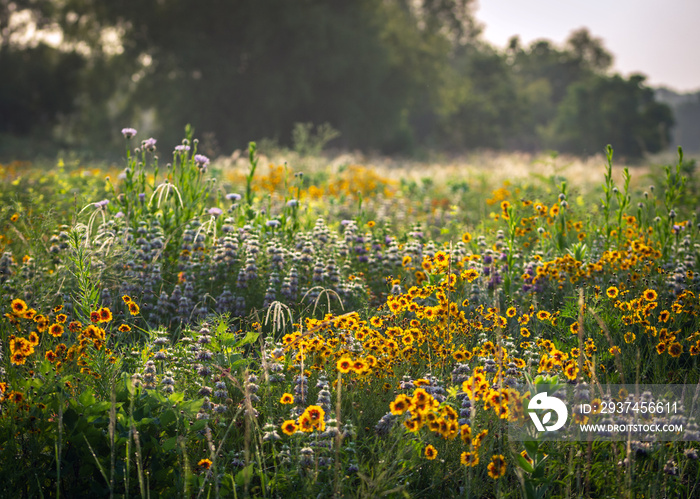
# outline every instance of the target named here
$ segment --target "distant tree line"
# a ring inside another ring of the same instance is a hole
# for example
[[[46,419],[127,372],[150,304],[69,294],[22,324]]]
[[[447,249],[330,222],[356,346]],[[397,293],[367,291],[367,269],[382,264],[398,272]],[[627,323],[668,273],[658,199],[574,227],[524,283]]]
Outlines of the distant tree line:
[[[608,72],[613,60],[600,41],[584,29],[572,33],[562,47],[543,40],[524,46],[514,37],[506,50],[498,50],[483,41],[473,14],[473,0],[248,0],[203,2],[194,0],[43,0],[0,0],[0,135],[46,137],[74,147],[107,147],[117,143],[117,130],[130,124],[151,131],[161,144],[177,144],[187,122],[224,152],[245,146],[249,140],[267,137],[289,145],[295,123],[328,123],[341,133],[332,143],[340,147],[408,154],[427,147],[455,151],[477,148],[536,150],[551,149],[585,155],[599,152],[610,142],[618,155],[634,158],[666,148],[674,121],[670,106],[659,102],[640,74],[626,78]],[[61,46],[21,39],[27,27],[20,19],[64,37]]]
[[[672,110],[676,122],[672,132],[671,138],[672,144],[681,145],[686,152],[693,153],[700,153],[700,91],[679,94],[667,88],[660,88],[655,91],[656,99],[661,102],[669,105]]]

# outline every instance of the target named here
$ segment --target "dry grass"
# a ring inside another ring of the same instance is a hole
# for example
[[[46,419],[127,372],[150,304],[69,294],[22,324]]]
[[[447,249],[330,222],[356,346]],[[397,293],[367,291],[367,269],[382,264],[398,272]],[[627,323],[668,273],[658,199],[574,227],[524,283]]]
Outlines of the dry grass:
[[[347,165],[361,165],[373,168],[380,175],[397,181],[403,179],[419,182],[428,177],[435,187],[445,186],[447,182],[464,181],[486,188],[496,188],[506,182],[524,184],[536,182],[547,182],[551,177],[565,178],[570,186],[584,192],[597,188],[604,180],[606,160],[602,154],[586,158],[579,158],[565,155],[554,157],[544,154],[483,152],[449,158],[438,158],[428,161],[421,161],[382,156],[368,156],[361,153],[339,153],[325,157],[301,157],[293,152],[260,155],[260,163],[265,173],[267,165],[282,165],[286,163],[291,172],[301,171],[307,173],[324,171],[332,177]],[[233,155],[217,159],[216,165],[226,173],[247,173],[249,166],[246,151],[236,151]],[[645,165],[630,167],[632,175],[631,188],[645,189],[649,182],[649,174],[655,169],[651,165],[674,161],[670,158],[651,160]],[[614,165],[613,177],[618,186],[622,181],[623,165]]]

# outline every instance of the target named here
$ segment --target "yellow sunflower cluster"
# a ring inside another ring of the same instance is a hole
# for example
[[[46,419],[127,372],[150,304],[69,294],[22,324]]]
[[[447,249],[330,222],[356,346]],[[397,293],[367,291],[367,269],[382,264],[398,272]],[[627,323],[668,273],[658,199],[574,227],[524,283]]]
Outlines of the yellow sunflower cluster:
[[[326,425],[324,418],[325,416],[325,412],[319,405],[310,405],[305,410],[298,418],[297,420],[287,420],[282,423],[281,428],[282,432],[290,436],[298,431],[308,433],[315,431],[324,432]]]
[[[474,374],[462,383],[462,390],[473,402],[482,401],[484,410],[488,411],[492,410],[498,418],[510,421],[515,421],[520,419],[524,416],[523,399],[527,394],[521,395],[518,391],[508,387],[498,387],[502,375],[500,371],[495,374],[493,382],[489,382],[484,372],[483,367],[478,367],[474,369]]]
[[[138,315],[140,313],[140,309],[138,305],[135,301],[133,301],[131,297],[127,295],[123,295],[122,298],[123,301],[126,305],[131,315],[134,316]]]
[[[67,326],[68,332],[77,335],[75,342],[69,347],[63,341],[52,345],[50,340],[59,341],[65,337],[68,316],[62,312],[63,306],[56,306],[48,315],[38,314],[35,309],[30,309],[22,299],[13,299],[10,306],[11,311],[4,316],[19,332],[23,332],[25,336],[10,335],[8,339],[11,356],[10,360],[13,365],[24,365],[30,357],[34,355],[41,342],[43,351],[38,354],[59,369],[69,362],[76,361],[82,372],[96,376],[100,376],[89,369],[87,357],[90,347],[100,350],[105,346],[106,331],[96,324],[112,321],[112,312],[106,307],[99,308],[91,313],[91,319],[94,323],[84,327],[80,321],[71,321]],[[116,358],[110,351],[106,351],[109,362],[116,362]],[[41,335],[45,333],[49,334],[42,343]]]
[[[648,239],[640,238],[629,241],[627,250],[606,250],[598,260],[585,264],[569,254],[543,262],[539,255],[534,255],[534,259],[538,261],[535,276],[523,275],[523,280],[529,284],[535,284],[540,281],[547,281],[557,284],[560,289],[568,282],[574,284],[587,279],[591,279],[606,273],[610,274],[624,272],[629,272],[629,278],[632,283],[639,281],[643,276],[655,269],[654,260],[661,258],[661,253]],[[615,286],[608,290],[608,296],[614,298],[609,294],[614,292]]]
[[[682,325],[694,322],[700,310],[700,304],[692,291],[686,290],[677,296],[668,309],[659,307],[657,290],[649,288],[643,290],[639,296],[623,300],[619,299],[623,294],[616,286],[611,286],[606,290],[606,294],[613,302],[613,306],[621,312],[621,320],[624,325],[630,328],[639,328],[642,333],[657,342],[655,348],[658,355],[667,354],[675,358],[680,357],[685,350],[684,342],[691,356],[699,355],[700,351],[700,332],[696,331],[683,337],[681,332],[688,329]],[[624,337],[626,344],[633,344],[637,338],[637,334],[629,330]]]
[[[391,414],[402,415],[406,413],[411,415],[403,423],[406,429],[411,432],[418,432],[424,427],[446,440],[454,440],[460,433],[460,427],[458,423],[458,412],[447,404],[440,405],[436,399],[423,388],[419,387],[415,389],[411,397],[400,393],[390,405]]]

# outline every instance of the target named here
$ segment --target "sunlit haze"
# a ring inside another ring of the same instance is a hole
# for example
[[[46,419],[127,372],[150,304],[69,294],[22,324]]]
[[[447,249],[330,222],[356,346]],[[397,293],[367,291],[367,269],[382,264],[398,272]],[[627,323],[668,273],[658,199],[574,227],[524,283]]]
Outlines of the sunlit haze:
[[[531,41],[544,38],[561,45],[573,30],[586,27],[594,37],[603,39],[604,47],[615,56],[613,70],[627,76],[632,73],[641,73],[647,75],[649,84],[655,86],[666,86],[678,91],[691,91],[700,90],[700,56],[697,51],[700,44],[700,1],[694,0],[593,0],[479,0],[475,18],[484,25],[484,37],[495,46],[504,47],[511,36],[518,34],[524,45],[528,45]]]

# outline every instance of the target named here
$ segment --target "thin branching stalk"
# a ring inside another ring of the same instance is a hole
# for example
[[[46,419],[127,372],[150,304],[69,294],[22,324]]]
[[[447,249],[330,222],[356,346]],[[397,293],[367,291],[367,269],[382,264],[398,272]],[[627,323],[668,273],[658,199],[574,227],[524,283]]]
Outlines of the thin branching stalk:
[[[57,499],[60,499],[61,485],[61,473],[62,451],[63,423],[63,402],[62,391],[59,391],[58,400],[58,438],[56,444],[56,468],[57,478],[56,485],[57,483],[56,495]]]
[[[595,311],[591,309],[590,312],[591,314],[604,332],[611,349],[613,349],[615,346],[607,326],[605,323]],[[619,355],[616,350],[614,358],[617,369],[620,376],[621,383],[625,385],[625,378],[621,362]]]
[[[146,486],[144,478],[143,462],[142,455],[139,433],[134,424],[133,418],[131,422],[132,436],[135,442],[136,452],[135,454],[136,460],[138,477],[139,481],[139,486],[142,499],[146,497]]]
[[[341,476],[340,450],[342,443],[342,438],[343,438],[341,430],[342,426],[342,416],[341,412],[342,406],[342,373],[338,372],[337,386],[336,415],[337,433],[335,437],[335,475],[334,479],[335,483],[335,493],[336,497],[340,497],[341,482],[340,484]]]
[[[110,488],[110,498],[114,494],[111,486],[111,481],[108,477],[104,468],[91,446],[86,436],[84,434],[83,437],[94,459],[101,474],[106,482]]]
[[[113,497],[114,489],[114,481],[116,465],[115,426],[116,428],[116,379],[113,375],[110,384],[111,385],[110,396],[110,401],[109,424],[108,429],[110,445],[110,475],[109,479],[110,499]]]

